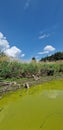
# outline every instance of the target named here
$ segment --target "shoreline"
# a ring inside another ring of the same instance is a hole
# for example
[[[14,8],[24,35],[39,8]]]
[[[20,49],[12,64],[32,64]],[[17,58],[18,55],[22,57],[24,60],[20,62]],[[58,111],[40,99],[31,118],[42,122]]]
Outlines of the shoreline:
[[[28,79],[30,78],[25,79],[27,78],[21,79],[14,79],[12,80],[14,81],[10,81],[13,79],[10,80],[11,79],[5,80],[0,81],[0,99],[2,99],[4,95],[8,94],[8,93],[17,91],[18,90],[22,90],[23,88],[28,89],[31,87],[38,85],[40,85],[51,81],[63,79],[63,75],[58,75],[56,76],[45,76],[41,77],[37,80],[36,80],[32,78]],[[28,84],[28,87],[24,85],[27,84]]]

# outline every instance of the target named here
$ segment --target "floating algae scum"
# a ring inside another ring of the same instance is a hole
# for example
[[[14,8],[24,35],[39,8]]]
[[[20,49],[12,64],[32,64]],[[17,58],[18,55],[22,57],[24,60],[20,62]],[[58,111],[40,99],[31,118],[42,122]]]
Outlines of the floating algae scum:
[[[63,130],[63,80],[59,80],[55,81],[49,82],[38,86],[30,88],[29,90],[18,91],[12,94],[9,94],[4,97],[0,101],[0,130],[54,130]]]

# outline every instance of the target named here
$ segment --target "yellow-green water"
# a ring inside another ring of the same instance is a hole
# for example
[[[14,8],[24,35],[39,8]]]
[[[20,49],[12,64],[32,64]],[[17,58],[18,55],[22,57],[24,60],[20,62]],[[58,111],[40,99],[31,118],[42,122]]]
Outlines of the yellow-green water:
[[[63,130],[63,80],[57,80],[59,81],[54,81],[47,83],[45,83],[42,85],[37,86],[29,89],[30,90],[25,90],[16,92],[13,94],[9,94],[5,96],[1,101],[0,99],[0,130]]]

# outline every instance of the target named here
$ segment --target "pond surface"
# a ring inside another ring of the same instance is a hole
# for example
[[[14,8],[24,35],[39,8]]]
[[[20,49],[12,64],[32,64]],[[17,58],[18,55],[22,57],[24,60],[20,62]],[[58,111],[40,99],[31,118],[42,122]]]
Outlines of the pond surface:
[[[63,80],[58,80],[60,81],[54,81],[47,83],[42,84],[44,85],[40,85],[36,87],[31,88],[28,90],[19,91],[14,93],[15,94],[10,94],[6,96],[1,100],[0,101],[0,130],[63,130]]]

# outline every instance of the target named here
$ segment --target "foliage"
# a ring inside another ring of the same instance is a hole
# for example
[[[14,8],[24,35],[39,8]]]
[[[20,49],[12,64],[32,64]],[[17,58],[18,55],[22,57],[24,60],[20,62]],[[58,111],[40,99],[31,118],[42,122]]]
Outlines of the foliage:
[[[63,60],[63,52],[58,52],[50,56],[48,56],[46,57],[41,59],[40,61],[54,61]]]
[[[32,61],[35,62],[36,62],[36,58],[34,57],[32,57]]]
[[[22,63],[18,61],[14,61],[4,60],[0,60],[0,78],[5,78],[3,79],[10,78],[31,78],[34,76],[32,75],[41,76],[45,76],[58,75],[63,74],[63,62],[45,62],[47,63],[43,62],[37,62],[39,63],[35,62],[27,63]]]

